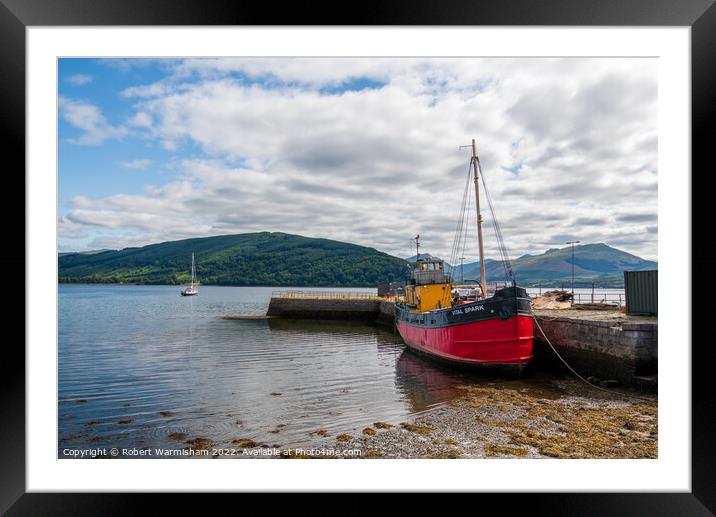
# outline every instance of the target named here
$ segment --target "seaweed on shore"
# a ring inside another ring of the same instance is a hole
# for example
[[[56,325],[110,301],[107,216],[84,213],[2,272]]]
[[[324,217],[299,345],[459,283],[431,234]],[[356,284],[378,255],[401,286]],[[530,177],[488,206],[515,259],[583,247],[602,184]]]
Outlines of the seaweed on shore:
[[[191,449],[198,450],[203,450],[207,449],[215,444],[210,440],[206,438],[195,438],[184,442],[189,445]]]
[[[241,448],[253,448],[257,446],[257,443],[253,440],[249,438],[238,438],[240,439],[236,439],[232,440],[232,444],[236,445]]]
[[[575,385],[569,390],[579,394],[559,399],[541,398],[542,393],[498,387],[464,387],[466,394],[454,403],[479,410],[479,422],[490,426],[504,429],[513,447],[493,444],[484,448],[488,455],[524,456],[528,453],[524,447],[531,447],[544,456],[560,458],[657,458],[657,401],[644,401],[636,402],[619,399],[619,394],[610,393],[602,394],[595,400],[594,390],[580,385]],[[589,400],[581,400],[582,396],[588,396]]]
[[[504,446],[506,445],[488,444],[484,449],[488,457],[498,457],[502,456],[515,457],[522,457],[527,456],[528,452],[524,447]]]
[[[418,434],[423,435],[427,435],[435,431],[431,428],[418,426],[407,423],[400,423],[400,427],[406,430]]]

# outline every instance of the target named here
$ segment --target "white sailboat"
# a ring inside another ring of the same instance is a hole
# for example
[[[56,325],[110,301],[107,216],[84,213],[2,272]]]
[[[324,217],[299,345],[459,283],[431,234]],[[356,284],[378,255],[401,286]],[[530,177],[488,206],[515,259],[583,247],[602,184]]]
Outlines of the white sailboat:
[[[180,294],[183,296],[187,296],[198,295],[198,288],[196,280],[195,264],[194,253],[192,253],[192,265],[191,270],[192,274],[191,281],[191,285],[181,290]]]

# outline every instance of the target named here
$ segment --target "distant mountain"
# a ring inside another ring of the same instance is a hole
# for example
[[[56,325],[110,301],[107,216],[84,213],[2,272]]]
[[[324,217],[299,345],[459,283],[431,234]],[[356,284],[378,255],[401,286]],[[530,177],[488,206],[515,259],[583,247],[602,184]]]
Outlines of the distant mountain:
[[[480,261],[474,261],[476,262],[465,263],[461,266],[459,263],[455,265],[451,275],[456,282],[460,282],[464,280],[472,280],[480,278]],[[486,269],[492,263],[497,262],[496,260],[489,258],[485,259]],[[451,272],[449,264],[446,269],[449,273]]]
[[[420,255],[420,259],[438,259],[440,258],[427,253],[421,253]],[[412,256],[404,259],[409,263],[413,264],[412,263],[416,262],[417,258],[417,254]]]
[[[404,280],[408,275],[408,264],[403,260],[367,247],[325,239],[318,239],[282,233],[262,232],[181,240],[116,251],[104,251],[90,254],[84,253],[61,254],[58,258],[58,281],[69,283],[107,283],[178,284],[190,282],[191,253],[195,253],[197,274],[200,283],[217,285],[314,286],[373,286],[382,282]]]
[[[480,262],[478,261],[474,261],[476,262],[466,263],[462,266],[466,272],[472,270],[477,270],[479,271]],[[487,258],[486,257],[485,262],[486,268],[491,263],[497,262],[495,259]],[[459,263],[456,267],[460,267]]]
[[[73,253],[59,253],[58,281],[70,283],[108,283],[177,284],[190,282],[191,252],[196,254],[198,279],[203,284],[230,285],[305,286],[372,286],[383,282],[404,280],[409,274],[409,262],[415,262],[415,255],[404,260],[367,247],[325,239],[318,239],[282,233],[257,233],[189,239],[120,250],[101,250]],[[574,249],[575,280],[577,284],[594,282],[603,287],[623,287],[623,271],[658,268],[657,262],[646,260],[604,244],[576,245]],[[572,270],[572,248],[566,247],[561,249],[553,248],[540,255],[524,255],[511,262],[519,285],[528,287],[541,284],[548,287],[570,285]],[[487,281],[498,281],[506,278],[501,260],[485,259]],[[479,262],[463,264],[464,279],[476,279],[480,277]],[[457,282],[461,277],[460,266],[456,264],[453,276]],[[429,254],[420,253],[420,258],[439,258]],[[450,265],[446,263],[446,270],[450,273]]]
[[[594,282],[604,287],[608,286],[623,287],[623,271],[658,269],[658,262],[647,260],[599,242],[599,244],[578,245],[574,247],[574,265],[575,283],[589,283]],[[560,286],[571,282],[572,268],[572,250],[570,246],[561,249],[553,248],[540,255],[524,255],[512,261],[513,270],[519,285],[528,286],[551,284],[551,286]],[[486,275],[488,280],[501,280],[506,278],[502,261],[492,261],[485,259]],[[465,278],[479,278],[479,262],[475,268],[465,269]]]

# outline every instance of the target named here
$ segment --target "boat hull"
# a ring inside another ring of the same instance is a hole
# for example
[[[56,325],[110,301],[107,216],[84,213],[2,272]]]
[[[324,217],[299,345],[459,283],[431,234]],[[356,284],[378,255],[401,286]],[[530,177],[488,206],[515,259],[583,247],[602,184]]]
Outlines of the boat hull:
[[[525,291],[519,288],[506,288],[506,292],[498,293],[492,298],[452,308],[417,314],[404,307],[396,306],[396,326],[406,345],[414,351],[445,363],[472,368],[495,368],[520,371],[531,361],[533,348],[533,321],[529,307],[529,299]]]

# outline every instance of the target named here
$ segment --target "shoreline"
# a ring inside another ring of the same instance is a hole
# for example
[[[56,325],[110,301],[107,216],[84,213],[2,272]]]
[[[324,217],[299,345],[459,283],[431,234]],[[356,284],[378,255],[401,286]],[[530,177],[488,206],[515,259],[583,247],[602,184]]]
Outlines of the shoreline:
[[[312,288],[321,289],[348,289],[352,288],[365,289],[377,289],[376,285],[363,286],[361,285],[337,286],[333,285],[328,286],[314,285],[307,285],[303,286],[297,285],[248,285],[244,284],[240,285],[236,284],[199,284],[199,286],[224,287],[268,287],[280,289],[289,289],[293,288],[300,289]],[[99,286],[103,285],[112,286],[128,285],[137,286],[167,286],[171,287],[191,285],[189,284],[158,284],[125,282],[106,282],[62,281],[58,280],[57,285],[90,285]],[[522,285],[526,289],[542,289],[543,291],[552,290],[562,290],[559,286],[549,287],[545,287],[542,285]],[[596,289],[623,290],[626,288],[622,285],[617,287],[611,286],[605,287],[595,286]],[[588,288],[576,288],[575,291],[581,289],[588,290]],[[566,287],[564,290],[569,291]]]
[[[552,386],[533,387],[523,383],[490,383],[480,386],[464,386],[465,395],[451,402],[418,415],[405,422],[391,422],[388,429],[373,425],[361,430],[346,431],[339,439],[326,440],[320,446],[327,448],[357,448],[362,450],[361,458],[426,459],[543,458],[613,459],[618,458],[658,458],[658,431],[657,398],[629,391],[610,393],[599,391],[575,379],[565,378],[549,382]],[[637,399],[627,395],[642,397]]]
[[[491,458],[564,459],[658,459],[658,401],[656,396],[639,393],[633,390],[601,391],[568,376],[552,377],[535,374],[519,379],[493,379],[456,386],[463,393],[452,400],[412,413],[399,421],[361,423],[351,428],[313,429],[300,444],[284,445],[249,437],[219,439],[181,432],[170,435],[168,439],[176,441],[179,448],[141,443],[122,446],[135,451],[119,457],[180,457],[250,459],[487,459]],[[92,447],[108,450],[114,436],[91,436]],[[83,450],[71,444],[77,436],[67,436],[58,441],[58,458],[61,450]],[[278,424],[272,432],[279,443],[286,424]],[[89,437],[94,427],[82,432]],[[165,452],[153,455],[152,449]],[[97,421],[85,425],[105,424]],[[98,458],[108,457],[104,452]]]
[[[298,289],[314,288],[319,289],[376,289],[376,286],[360,286],[356,285],[346,286],[324,286],[316,285],[304,286],[290,285],[286,286],[276,285],[245,285],[223,284],[207,284],[199,283],[197,287],[259,287],[264,288],[287,289],[295,288]],[[192,285],[190,283],[182,284],[154,284],[142,283],[120,282],[66,282],[58,281],[57,285],[72,285],[95,286],[146,286],[157,287],[161,286],[168,287],[179,287]]]

